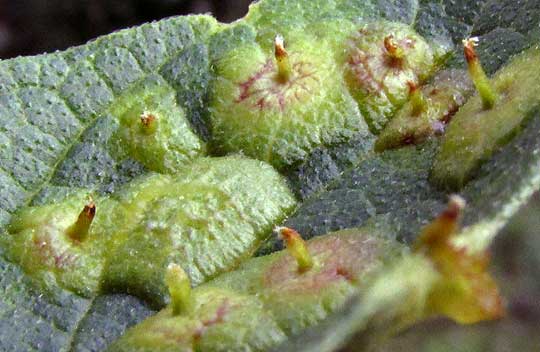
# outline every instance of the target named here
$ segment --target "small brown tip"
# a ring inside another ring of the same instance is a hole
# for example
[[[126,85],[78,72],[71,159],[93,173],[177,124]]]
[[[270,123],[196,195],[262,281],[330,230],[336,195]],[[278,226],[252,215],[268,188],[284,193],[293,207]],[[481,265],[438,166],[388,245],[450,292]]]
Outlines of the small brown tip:
[[[457,195],[452,195],[445,210],[436,218],[430,223],[424,227],[414,246],[416,251],[420,250],[429,252],[441,246],[445,246],[449,245],[449,239],[456,234],[459,227],[459,219],[466,204],[465,200],[461,197]]]
[[[475,46],[477,46],[479,41],[477,37],[473,37],[468,39],[463,40],[464,50],[464,55],[466,59],[467,62],[470,63],[477,60],[478,58],[477,54],[476,53]]]
[[[96,213],[96,206],[92,198],[90,198],[89,202],[85,205],[83,209],[80,213],[76,221],[67,231],[68,236],[75,241],[82,242],[87,236]]]
[[[418,85],[414,82],[410,80],[406,82],[409,88],[409,94],[411,94],[415,93],[418,89]]]
[[[387,51],[387,52],[392,53],[396,51],[397,50],[397,46],[395,43],[393,39],[393,35],[389,35],[384,38],[384,45]]]
[[[152,114],[148,112],[143,112],[140,117],[142,125],[146,127],[150,127],[156,119],[155,115]]]
[[[393,35],[389,35],[384,38],[384,46],[389,56],[392,60],[402,60],[404,56],[404,54],[403,49],[399,46],[395,40]]]
[[[440,215],[447,218],[448,219],[454,219],[454,220],[458,219],[466,205],[466,202],[461,196],[457,195],[452,195],[449,197],[449,201],[446,210]]]
[[[284,38],[281,36],[279,35],[275,37],[275,56],[277,60],[282,59],[288,56],[288,54],[284,46]]]
[[[296,231],[290,228],[286,227],[277,227],[275,231],[276,231],[281,238],[282,239],[286,242],[290,241],[294,238],[301,237],[299,233]]]
[[[289,55],[284,46],[284,40],[282,36],[279,35],[275,37],[274,45],[275,47],[275,56],[277,67],[278,72],[277,73],[277,80],[281,83],[285,83],[289,81],[292,74],[292,68],[291,63],[289,59]]]
[[[83,209],[83,213],[87,216],[88,219],[93,220],[93,219],[95,216],[96,210],[96,206],[92,199]]]

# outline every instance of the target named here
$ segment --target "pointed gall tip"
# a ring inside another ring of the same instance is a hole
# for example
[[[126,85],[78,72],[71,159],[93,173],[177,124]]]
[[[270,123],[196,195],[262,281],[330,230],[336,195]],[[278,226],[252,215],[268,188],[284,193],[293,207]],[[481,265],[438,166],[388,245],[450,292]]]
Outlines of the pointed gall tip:
[[[461,214],[466,206],[466,202],[465,199],[460,196],[456,194],[449,196],[449,199],[447,207],[447,208],[443,214],[445,214],[450,217],[453,218],[458,218]]]
[[[287,52],[285,49],[284,43],[284,39],[281,35],[277,35],[275,38],[274,45],[275,43],[275,54],[276,58],[280,58],[285,57],[289,54]]]
[[[448,208],[423,231],[419,243],[424,253],[434,265],[440,275],[438,283],[432,287],[427,304],[428,310],[432,313],[444,315],[461,324],[468,324],[500,318],[505,312],[503,301],[495,281],[488,272],[489,257],[487,252],[471,253],[461,247],[455,245],[452,240],[458,233],[458,219],[466,205],[465,200],[456,194],[449,197]]]
[[[176,316],[189,311],[191,307],[191,284],[188,276],[181,266],[175,263],[170,263],[167,267],[165,275],[165,280],[171,299],[172,315]]]
[[[497,94],[494,88],[491,84],[486,74],[483,69],[475,49],[479,41],[477,37],[467,39],[463,40],[464,50],[464,55],[466,59],[470,76],[481,98],[484,109],[489,109],[493,108],[497,99]]]
[[[76,221],[72,226],[67,229],[67,235],[73,240],[77,242],[82,242],[87,236],[96,213],[96,205],[91,196],[89,200],[80,213]]]
[[[416,251],[425,251],[430,252],[441,248],[452,247],[451,238],[456,235],[459,229],[459,219],[466,204],[465,200],[461,197],[457,195],[452,195],[449,199],[446,209],[430,223],[423,228],[420,235],[415,243],[414,247]]]
[[[169,263],[167,267],[167,275],[173,280],[184,280],[188,278],[187,275],[181,266],[175,263]]]
[[[397,48],[397,46],[394,40],[394,36],[391,34],[384,38],[384,45],[386,50],[390,53],[396,50]]]
[[[478,46],[479,41],[479,37],[470,37],[472,38],[465,39],[462,41],[464,48],[464,54],[466,59],[469,63],[473,61],[477,60],[477,56],[476,52],[475,47]]]
[[[384,38],[384,47],[387,53],[392,60],[396,63],[401,62],[401,61],[404,57],[405,54],[403,50],[400,46],[395,40],[394,35],[390,34]]]
[[[275,231],[278,233],[279,238],[285,242],[287,249],[297,262],[299,272],[302,273],[312,268],[314,264],[313,259],[309,251],[305,242],[297,231],[287,227],[276,227]]]
[[[409,94],[412,94],[418,90],[418,86],[414,81],[410,80],[408,80],[407,83],[409,90]]]
[[[294,235],[300,236],[296,231],[288,227],[276,226],[274,230],[280,240],[286,241],[290,240]]]
[[[275,56],[277,67],[277,78],[278,82],[283,83],[288,82],[292,74],[292,66],[290,62],[288,53],[285,48],[284,44],[284,40],[282,36],[279,35],[275,37],[274,45],[275,47]]]
[[[150,127],[156,119],[156,116],[153,114],[145,111],[140,115],[140,119],[143,126],[148,127]]]
[[[93,220],[94,216],[95,218],[96,210],[96,206],[93,200],[91,199],[88,204],[84,206],[83,212],[87,217],[88,219]]]
[[[141,125],[140,125],[143,133],[149,135],[153,134],[156,130],[157,129],[158,117],[153,113],[149,113],[151,112],[144,111],[140,116],[140,121]]]

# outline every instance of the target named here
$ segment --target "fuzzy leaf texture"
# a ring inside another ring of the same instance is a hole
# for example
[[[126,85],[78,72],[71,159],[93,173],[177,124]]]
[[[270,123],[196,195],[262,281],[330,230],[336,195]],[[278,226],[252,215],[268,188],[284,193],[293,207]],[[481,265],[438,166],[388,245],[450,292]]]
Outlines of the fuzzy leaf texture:
[[[220,24],[209,16],[176,17],[117,32],[68,51],[0,61],[0,223],[3,242],[9,240],[8,224],[21,208],[59,201],[83,188],[100,198],[121,192],[132,180],[156,172],[174,175],[202,156],[244,151],[223,145],[218,129],[223,120],[215,118],[216,104],[213,91],[220,68],[235,59],[234,49],[240,48],[246,55],[266,51],[276,34],[297,33],[302,39],[319,43],[305,51],[332,50],[348,39],[348,30],[376,20],[399,22],[419,32],[429,45],[435,58],[458,70],[466,67],[461,54],[461,39],[475,34],[481,38],[477,51],[487,73],[491,76],[514,55],[535,44],[540,32],[539,0],[508,1],[425,0],[262,0],[252,6],[246,18],[229,25]],[[314,103],[327,116],[337,116],[342,125],[318,130],[316,124],[300,126],[299,133],[320,133],[320,137],[300,139],[294,148],[284,143],[292,137],[279,134],[273,124],[264,125],[274,138],[274,151],[258,146],[260,136],[239,136],[249,156],[268,161],[285,176],[300,204],[284,223],[308,238],[339,230],[371,225],[408,246],[414,242],[422,227],[444,210],[449,193],[429,182],[432,164],[440,144],[438,137],[420,145],[374,153],[376,136],[344,85],[319,84],[326,90]],[[60,285],[44,285],[11,262],[2,248],[0,263],[0,351],[102,351],[131,327],[157,312],[155,302],[145,301],[136,293],[102,289],[80,296]],[[521,128],[476,171],[474,177],[459,193],[469,202],[463,217],[464,228],[455,240],[473,251],[482,252],[505,223],[540,185],[539,171],[540,159],[540,108],[529,110]],[[418,277],[395,269],[390,266],[374,271],[368,285],[317,326],[304,331],[292,329],[276,339],[282,345],[269,344],[279,351],[333,351],[345,345],[354,336],[369,345],[383,332],[396,326],[390,313],[400,311]],[[266,229],[259,239],[268,235],[268,218],[278,224],[286,214],[272,215],[278,205],[261,209],[263,219],[251,222],[243,218],[251,211],[239,212],[239,223]],[[167,136],[151,138],[134,123],[143,111],[158,116],[156,128]],[[261,255],[281,250],[282,242],[270,237],[258,250]],[[423,261],[405,254],[404,270],[417,268]],[[242,255],[232,256],[238,260],[253,252],[254,243],[243,243]],[[231,289],[227,275],[217,278],[217,287]],[[295,203],[288,194],[279,199],[289,211]],[[247,208],[258,201],[245,196],[238,205]],[[378,294],[388,281],[394,296]],[[332,65],[323,61],[329,77],[334,74]],[[341,102],[337,107],[324,103],[324,99]],[[250,310],[250,315],[261,309],[257,301]],[[214,191],[220,194],[230,192],[225,187]],[[261,201],[274,196],[268,190]],[[238,270],[242,274],[249,260]],[[132,142],[144,137],[144,143]],[[270,122],[276,115],[268,114]]]

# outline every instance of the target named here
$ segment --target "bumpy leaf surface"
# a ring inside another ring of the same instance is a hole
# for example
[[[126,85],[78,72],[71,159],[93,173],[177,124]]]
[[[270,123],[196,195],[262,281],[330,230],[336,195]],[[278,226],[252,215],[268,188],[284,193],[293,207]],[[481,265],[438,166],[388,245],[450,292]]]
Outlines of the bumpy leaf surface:
[[[453,50],[455,44],[471,33],[480,36],[479,54],[489,74],[493,73],[514,54],[533,44],[539,33],[540,14],[538,1],[394,0],[295,0],[262,0],[252,7],[247,19],[226,27],[207,16],[173,18],[114,33],[83,46],[63,52],[0,62],[0,226],[5,227],[15,210],[25,205],[49,202],[58,194],[68,194],[72,187],[84,187],[107,193],[149,170],[134,158],[116,153],[108,145],[112,137],[110,109],[130,89],[150,77],[156,77],[175,92],[177,105],[184,111],[194,132],[204,141],[211,139],[211,127],[208,123],[209,86],[213,77],[212,64],[231,48],[260,38],[271,37],[277,32],[309,30],[319,36],[325,29],[382,18],[409,24],[429,39],[434,47],[442,53]],[[287,172],[295,191],[305,201],[287,223],[309,237],[335,230],[360,225],[370,221],[387,226],[404,242],[411,242],[419,228],[443,208],[448,195],[432,187],[426,180],[438,142],[377,154],[371,153],[375,136],[362,136],[336,146],[317,148],[302,164]],[[0,350],[13,351],[100,351],[124,332],[125,328],[140,321],[152,312],[144,303],[130,296],[106,295],[87,300],[54,287],[38,287],[16,266],[0,258]],[[480,250],[486,247],[496,232],[539,185],[540,144],[537,132],[540,128],[540,111],[533,110],[523,131],[481,167],[476,177],[461,193],[470,203],[464,221],[466,226],[459,240]],[[375,325],[372,308],[381,303],[365,293],[356,297],[339,312],[320,325],[277,348],[281,351],[330,351],[342,345],[357,331],[367,338]],[[395,272],[397,289],[414,284],[413,278]],[[260,252],[272,251],[280,247],[280,243],[269,241]],[[449,65],[464,67],[458,50]],[[401,290],[397,290],[395,302],[399,302]]]
[[[150,76],[158,76],[175,90],[177,102],[190,118],[195,130],[202,136],[208,133],[205,126],[205,90],[210,78],[210,67],[206,42],[219,25],[211,17],[175,18],[115,33],[83,46],[59,53],[5,61],[0,63],[0,115],[2,123],[0,137],[2,141],[0,181],[2,185],[0,212],[0,222],[3,228],[15,210],[26,204],[38,204],[44,200],[50,201],[49,194],[67,194],[70,187],[81,186],[109,192],[146,170],[141,164],[130,158],[118,158],[107,145],[111,138],[110,119],[104,114],[126,90]],[[99,333],[91,338],[83,336],[96,329],[87,327],[100,304],[113,304],[114,298],[103,297],[98,301],[83,299],[64,291],[43,292],[14,265],[3,261],[1,309],[3,330],[0,345],[1,350],[24,351],[32,350],[53,351],[75,349],[100,350]],[[103,339],[110,341],[115,333],[120,334],[127,325],[143,318],[145,310],[137,310],[132,298],[123,302],[137,313],[133,319],[124,319],[118,314],[118,320],[109,320],[114,329],[102,329]]]

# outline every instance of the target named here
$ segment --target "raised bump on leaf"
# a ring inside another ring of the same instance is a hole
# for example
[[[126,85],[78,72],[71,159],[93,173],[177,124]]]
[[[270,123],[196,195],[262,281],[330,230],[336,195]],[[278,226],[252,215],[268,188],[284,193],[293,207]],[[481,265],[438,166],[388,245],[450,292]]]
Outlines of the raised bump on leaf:
[[[370,273],[381,267],[385,261],[398,255],[403,247],[393,240],[385,239],[381,229],[367,227],[339,231],[307,240],[305,244],[314,262],[312,269],[303,272],[299,272],[296,260],[287,249],[262,257],[253,258],[245,262],[236,270],[222,275],[207,284],[216,287],[223,287],[237,291],[254,295],[262,299],[282,329],[288,333],[296,333],[322,320],[331,312],[340,309],[350,296],[357,292],[359,287],[367,283],[366,279]]]
[[[427,314],[442,314],[462,324],[467,324],[500,318],[504,313],[504,308],[496,283],[487,271],[489,260],[488,253],[469,253],[466,248],[459,248],[452,242],[459,229],[459,219],[465,204],[464,200],[458,196],[451,196],[447,209],[431,223],[425,227],[415,245],[415,251],[422,253],[429,258],[441,276],[432,289],[427,300]]]
[[[171,299],[172,314],[175,316],[189,312],[192,307],[191,294],[191,284],[189,278],[183,269],[178,265],[174,263],[170,263],[167,268],[165,279]]]
[[[23,208],[12,217],[9,227],[9,233],[0,244],[7,258],[21,266],[28,275],[47,286],[59,286],[86,297],[96,294],[101,288],[101,279],[102,271],[109,247],[107,242],[114,236],[113,231],[106,230],[112,226],[115,218],[114,214],[118,204],[114,199],[101,197],[88,201],[88,190],[78,190],[66,196],[61,196],[50,204],[29,207]],[[81,212],[82,205],[86,203],[84,207]]]
[[[483,106],[485,109],[489,109],[493,107],[497,98],[497,95],[488,78],[483,69],[474,47],[478,44],[478,38],[476,37],[463,40],[464,50],[464,55],[466,59],[470,76],[482,100]]]
[[[415,86],[410,95],[410,100],[399,110],[391,121],[385,127],[379,136],[375,144],[375,151],[381,152],[387,149],[397,148],[413,144],[420,144],[430,137],[443,135],[449,123],[458,110],[472,93],[474,89],[466,71],[462,70],[451,69],[442,71],[436,75],[430,83],[419,87],[413,82],[409,82]]]
[[[299,33],[287,33],[286,52],[280,37],[260,43],[253,42],[234,47],[216,62],[216,78],[212,83],[210,107],[213,131],[213,151],[218,154],[236,153],[240,152],[251,157],[268,162],[278,169],[283,169],[306,158],[313,149],[323,145],[347,140],[355,134],[367,135],[367,127],[354,100],[350,95],[341,77],[341,70],[335,62],[333,48],[327,41]]]
[[[130,329],[107,350],[111,351],[137,351],[141,352],[172,351],[190,352],[195,351],[264,351],[284,341],[286,337],[271,315],[258,297],[242,294],[229,290],[218,288],[201,286],[193,289],[192,296],[192,309],[188,314],[172,315],[169,306]]]
[[[286,335],[298,333],[324,319],[332,312],[342,308],[345,303],[359,288],[369,273],[382,266],[384,258],[393,258],[402,248],[392,241],[384,240],[376,230],[366,228],[343,230],[306,241],[304,245],[311,251],[316,263],[311,270],[301,273],[291,264],[296,261],[291,257],[289,249],[263,257],[249,259],[236,270],[224,274],[211,281],[193,289],[194,309],[190,314],[171,317],[169,307],[133,328],[115,344],[129,350],[152,351],[166,345],[172,350],[180,350],[196,338],[196,350],[214,350],[207,346],[220,346],[219,350],[249,350],[252,342],[264,343],[265,350],[286,339]],[[294,231],[284,228],[277,228],[294,239],[299,237]],[[211,334],[212,329],[219,329],[220,334]],[[258,333],[244,333],[252,330]],[[266,320],[271,316],[271,323]],[[264,349],[259,347],[253,350]]]
[[[356,100],[369,125],[372,132],[379,133],[392,118],[395,112],[409,100],[409,81],[419,85],[426,80],[433,72],[435,68],[435,60],[432,50],[425,40],[407,25],[392,22],[380,21],[363,26],[347,41],[345,49],[347,56],[345,64],[345,79],[353,96]]]
[[[79,215],[76,222],[66,231],[67,235],[72,239],[76,241],[81,242],[86,238],[91,225],[96,213],[96,205],[91,197],[89,201],[85,206]]]
[[[194,287],[225,271],[230,270],[253,252],[272,230],[274,223],[279,222],[295,206],[296,202],[284,179],[269,165],[262,162],[236,156],[217,158],[200,158],[174,176],[154,174],[135,180],[118,195],[121,200],[124,214],[122,228],[117,230],[119,241],[112,249],[103,280],[109,291],[127,291],[131,294],[146,299],[156,307],[160,307],[167,303],[169,297],[168,288],[163,279],[168,264],[173,261],[184,269]]]
[[[440,187],[457,191],[473,178],[481,165],[511,140],[522,128],[526,128],[526,123],[534,114],[536,108],[540,102],[540,48],[532,47],[513,57],[506,65],[496,72],[490,82],[498,96],[496,104],[490,109],[485,109],[482,98],[477,95],[472,97],[462,106],[449,123],[434,162],[430,177],[431,181]]]
[[[161,173],[174,174],[193,160],[204,155],[206,151],[206,146],[192,130],[185,109],[178,104],[175,90],[160,77],[150,76],[124,92],[111,106],[108,114],[114,118],[117,126],[112,143],[113,151],[119,159],[128,157],[136,160],[150,170]]]
[[[287,249],[289,252],[295,259],[297,263],[299,272],[304,272],[312,268],[314,264],[312,256],[310,254],[305,242],[302,238],[300,234],[294,230],[286,227],[280,227],[276,229],[276,230],[281,238],[285,241]]]

